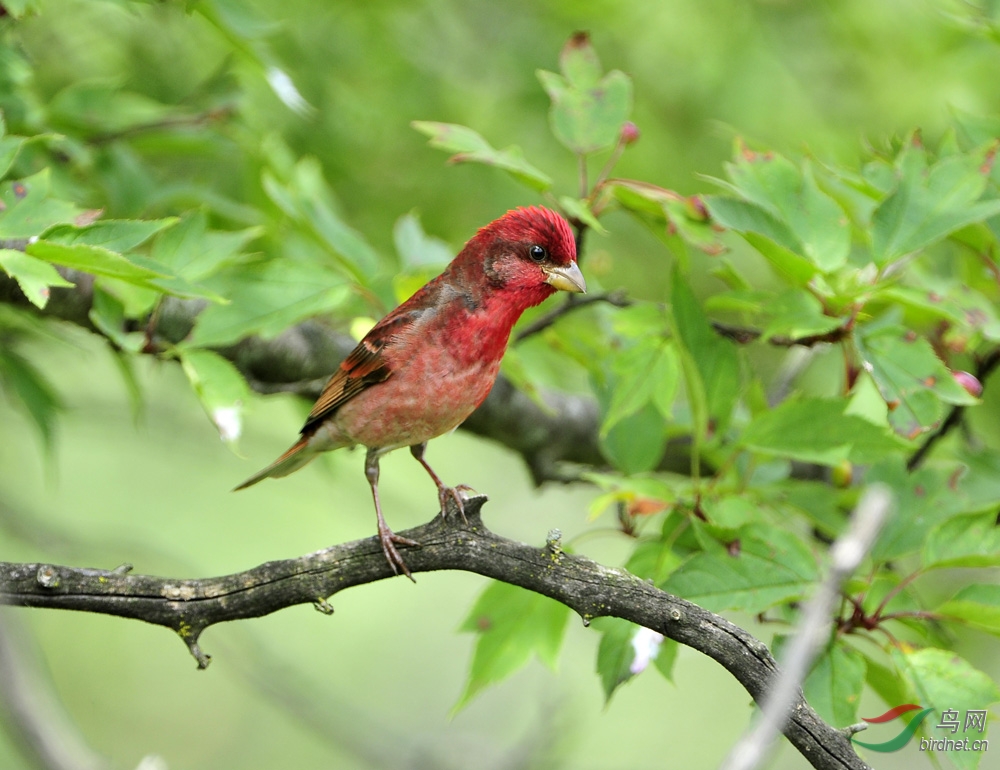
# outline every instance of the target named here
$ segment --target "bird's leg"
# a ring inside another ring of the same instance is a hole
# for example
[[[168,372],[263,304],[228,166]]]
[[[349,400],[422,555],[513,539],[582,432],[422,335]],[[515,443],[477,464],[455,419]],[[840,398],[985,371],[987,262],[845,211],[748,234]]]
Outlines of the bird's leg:
[[[379,466],[379,451],[375,448],[369,448],[366,455],[365,466],[365,473],[372,491],[377,516],[379,540],[386,558],[394,573],[398,575],[401,570],[409,579],[414,580],[409,570],[395,546],[396,543],[420,548],[419,542],[397,535],[389,528],[382,514],[378,492]]]
[[[412,455],[424,468],[431,477],[437,488],[442,517],[446,517],[446,504],[449,496],[454,500],[464,522],[468,523],[464,510],[464,501],[459,492],[459,488],[446,487],[424,458],[424,452],[426,448],[426,442],[411,445],[410,450]]]

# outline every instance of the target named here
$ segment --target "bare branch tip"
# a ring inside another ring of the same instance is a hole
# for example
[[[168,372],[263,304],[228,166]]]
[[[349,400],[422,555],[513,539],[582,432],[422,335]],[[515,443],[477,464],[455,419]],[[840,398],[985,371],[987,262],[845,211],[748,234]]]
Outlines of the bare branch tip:
[[[190,653],[195,659],[199,670],[203,670],[207,668],[211,661],[211,656],[204,652],[198,643],[198,640],[203,629],[194,627],[181,620],[180,626],[175,629],[177,633],[187,646]]]
[[[316,610],[321,613],[328,616],[334,614],[334,606],[325,598],[320,597],[316,600],[313,605]]]

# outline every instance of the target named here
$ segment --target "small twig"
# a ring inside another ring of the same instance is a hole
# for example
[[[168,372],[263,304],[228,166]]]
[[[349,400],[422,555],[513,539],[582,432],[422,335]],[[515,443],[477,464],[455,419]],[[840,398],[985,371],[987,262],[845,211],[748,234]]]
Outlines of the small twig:
[[[795,346],[812,347],[820,344],[840,342],[850,334],[851,330],[849,326],[845,325],[825,333],[793,338],[779,335],[768,338],[767,343],[779,347],[791,347]],[[756,341],[762,336],[763,332],[754,328],[742,327],[713,321],[712,326],[719,335],[732,340],[738,344],[746,344]]]
[[[883,618],[883,613],[887,605],[906,587],[918,577],[923,574],[923,570],[916,570],[908,575],[895,586],[888,591],[873,613],[872,618],[877,621]]]
[[[152,122],[130,126],[120,130],[98,134],[90,138],[90,142],[98,146],[110,143],[114,141],[154,131],[183,127],[200,127],[228,117],[234,111],[228,107],[222,107],[212,109],[192,115],[177,115],[168,117]]]
[[[935,444],[961,423],[965,407],[957,404],[951,410],[938,429],[929,435],[908,460],[906,466],[908,471],[913,471],[920,466]],[[985,385],[985,381],[1000,365],[1000,349],[994,349],[978,362],[974,374],[979,381]]]
[[[618,140],[613,150],[611,155],[601,170],[590,194],[592,200],[598,195],[617,163],[620,159],[628,143],[624,134],[620,133]]]
[[[755,726],[740,740],[723,764],[724,770],[754,770],[762,765],[774,740],[793,713],[793,708],[803,682],[816,655],[829,638],[829,624],[832,610],[845,580],[853,573],[870,549],[890,511],[892,500],[889,489],[874,484],[865,493],[854,512],[847,530],[831,547],[829,573],[805,606],[799,628],[789,644],[781,672],[767,689],[762,700],[761,715]]]
[[[568,295],[567,300],[520,330],[515,337],[515,343],[518,343],[529,337],[541,332],[553,325],[557,320],[571,311],[597,303],[605,302],[619,308],[631,306],[632,301],[622,289],[601,294],[589,295],[578,298],[573,295]]]

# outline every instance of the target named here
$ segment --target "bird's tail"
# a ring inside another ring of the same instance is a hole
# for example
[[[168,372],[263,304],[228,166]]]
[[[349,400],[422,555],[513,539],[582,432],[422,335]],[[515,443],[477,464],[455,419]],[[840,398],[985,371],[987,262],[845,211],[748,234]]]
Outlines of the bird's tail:
[[[233,491],[238,491],[251,486],[266,478],[273,477],[284,477],[304,466],[317,456],[321,451],[309,447],[309,436],[304,436],[272,463],[233,489]]]

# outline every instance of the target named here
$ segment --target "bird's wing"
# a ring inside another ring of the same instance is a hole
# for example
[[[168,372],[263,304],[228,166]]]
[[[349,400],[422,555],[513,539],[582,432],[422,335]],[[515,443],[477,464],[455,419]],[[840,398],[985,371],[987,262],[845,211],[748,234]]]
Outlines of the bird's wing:
[[[414,323],[425,311],[421,309],[407,310],[402,306],[377,324],[362,340],[341,364],[337,371],[333,374],[310,412],[301,433],[306,433],[348,401],[366,389],[389,378],[392,372],[383,353],[385,346]]]

